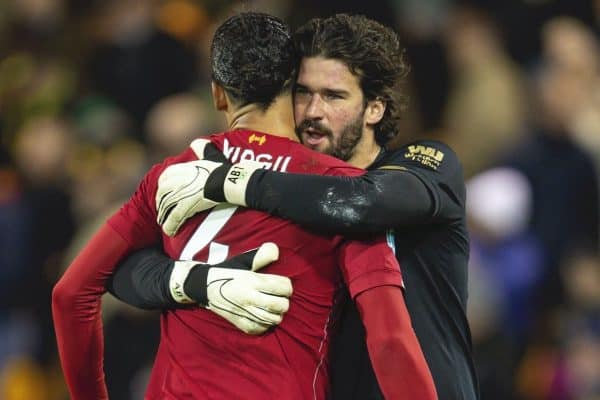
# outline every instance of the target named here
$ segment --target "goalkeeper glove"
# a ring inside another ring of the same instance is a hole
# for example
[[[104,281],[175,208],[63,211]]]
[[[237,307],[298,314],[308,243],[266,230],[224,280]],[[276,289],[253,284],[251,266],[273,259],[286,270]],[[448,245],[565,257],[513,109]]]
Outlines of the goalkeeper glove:
[[[248,161],[231,165],[218,150],[207,139],[197,139],[192,143],[192,147],[201,160],[171,165],[165,169],[159,177],[156,197],[157,221],[167,236],[174,236],[185,221],[198,213],[213,207],[220,202],[226,202],[236,205],[246,206],[245,195],[249,180],[255,171],[263,168],[263,163]],[[213,161],[204,159],[204,157],[210,157]]]
[[[169,286],[172,297],[179,303],[197,303],[222,317],[244,332],[250,334],[262,334],[271,327],[279,324],[289,307],[289,297],[292,293],[291,281],[286,277],[276,275],[255,273],[260,269],[278,259],[279,253],[278,247],[273,243],[264,243],[258,248],[247,252],[215,265],[207,265],[192,261],[177,261],[171,274]]]

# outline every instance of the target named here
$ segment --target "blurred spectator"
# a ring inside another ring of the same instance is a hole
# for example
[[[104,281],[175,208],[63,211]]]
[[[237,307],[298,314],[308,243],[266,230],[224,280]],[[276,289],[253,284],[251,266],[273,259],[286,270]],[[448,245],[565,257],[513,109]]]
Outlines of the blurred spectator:
[[[526,178],[516,170],[505,168],[496,168],[477,175],[467,182],[467,215],[471,240],[471,253],[469,266],[470,280],[470,301],[468,311],[475,349],[483,399],[504,399],[514,397],[513,371],[526,342],[535,310],[531,296],[540,280],[543,272],[543,260],[540,245],[528,229],[532,203],[531,189]]]
[[[588,97],[586,93],[590,87],[590,62],[598,57],[597,49],[591,58],[587,53],[593,49],[585,46],[578,46],[574,35],[560,35],[560,43],[555,43],[551,21],[546,31],[545,50],[536,86],[538,109],[534,131],[513,150],[506,160],[506,165],[514,167],[526,176],[531,185],[533,196],[533,211],[531,221],[531,230],[540,240],[547,260],[546,291],[539,295],[544,304],[555,304],[561,301],[560,293],[561,284],[557,269],[570,253],[582,248],[597,249],[599,237],[599,209],[597,169],[591,156],[574,141],[571,123]]]
[[[443,32],[449,18],[448,14],[451,9],[451,2],[447,0],[424,1],[418,0],[392,0],[391,3],[396,13],[396,25],[401,35],[401,39],[407,50],[406,55],[412,70],[408,77],[411,89],[409,93],[410,98],[408,118],[409,126],[402,130],[405,144],[407,139],[416,134],[415,141],[424,132],[428,135],[435,134],[442,124],[443,110],[447,101],[450,81],[447,53],[443,43],[444,39]],[[416,128],[414,132],[410,125],[411,122]]]
[[[562,325],[561,339],[565,362],[566,383],[567,389],[572,398],[588,400],[600,398],[600,259],[597,254],[585,253],[572,258],[564,268],[563,275],[566,287],[567,299],[565,306],[561,311]]]
[[[598,399],[600,395],[600,259],[597,254],[584,252],[571,257],[565,262],[562,275],[566,286],[566,296],[564,304],[555,310],[552,318],[546,326],[547,331],[529,347],[518,370],[517,382],[520,394],[527,399],[588,400]]]
[[[141,126],[149,108],[162,97],[189,89],[196,80],[196,62],[192,51],[174,38],[157,29],[154,18],[157,3],[153,1],[125,0],[111,0],[102,3],[99,35],[102,41],[92,57],[89,66],[90,74],[89,78],[99,92],[115,100]]]
[[[445,125],[448,132],[446,140],[459,156],[463,164],[465,175],[470,176],[494,164],[499,156],[518,140],[524,129],[526,105],[523,81],[517,66],[512,62],[504,50],[498,32],[490,19],[481,12],[467,8],[458,8],[451,16],[446,40],[453,84],[450,92],[445,115]]]
[[[216,133],[218,130],[212,109],[213,105],[208,105],[197,97],[191,94],[179,94],[164,98],[151,109],[145,124],[147,133],[152,162],[158,162],[169,156],[177,154],[189,146],[192,140],[199,136]]]
[[[502,310],[500,323],[504,332],[509,335],[518,343],[529,329],[533,308],[529,296],[542,276],[544,261],[539,243],[529,230],[529,224],[532,206],[532,193],[528,180],[516,170],[505,168],[496,168],[475,176],[467,184],[468,203],[467,212],[471,237],[471,268],[477,268],[487,275],[501,293]]]
[[[78,136],[81,142],[93,144],[102,148],[108,148],[116,142],[123,139],[135,137],[133,121],[125,111],[117,107],[110,99],[96,96],[86,96],[77,103],[73,108],[72,116],[78,132]]]
[[[64,121],[52,118],[40,118],[29,121],[17,134],[15,150],[15,163],[23,179],[23,195],[21,200],[26,209],[27,217],[23,222],[28,233],[27,250],[27,262],[22,273],[23,279],[11,288],[13,299],[17,301],[16,307],[25,308],[32,313],[36,325],[42,332],[41,342],[36,349],[36,355],[40,361],[49,362],[54,354],[54,344],[48,299],[62,263],[63,252],[69,243],[75,228],[75,223],[71,210],[71,198],[67,188],[66,166],[72,142],[72,134],[70,126]],[[16,295],[28,292],[27,296]]]
[[[190,0],[167,0],[160,4],[157,13],[157,23],[159,28],[174,37],[183,42],[192,44],[204,34],[210,21],[206,10],[203,8],[201,3]]]

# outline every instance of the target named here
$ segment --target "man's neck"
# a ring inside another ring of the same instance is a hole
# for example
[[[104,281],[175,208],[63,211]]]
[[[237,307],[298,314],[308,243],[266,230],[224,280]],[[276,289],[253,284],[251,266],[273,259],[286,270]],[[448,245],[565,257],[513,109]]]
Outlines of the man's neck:
[[[362,132],[364,133],[356,146],[353,155],[347,162],[352,165],[359,168],[367,168],[375,161],[381,150],[381,146],[376,142],[373,131]]]
[[[277,97],[265,111],[255,104],[250,104],[239,108],[227,115],[227,121],[230,130],[236,130],[241,129],[258,131],[271,134],[275,136],[284,137],[294,141],[299,141],[294,129],[293,118],[293,111],[291,95],[282,95]]]

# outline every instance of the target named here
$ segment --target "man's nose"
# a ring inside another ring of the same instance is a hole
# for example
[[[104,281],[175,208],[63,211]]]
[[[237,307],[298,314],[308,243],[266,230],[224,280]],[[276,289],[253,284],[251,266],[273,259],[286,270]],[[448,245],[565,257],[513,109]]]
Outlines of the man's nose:
[[[323,116],[323,106],[321,96],[315,93],[311,98],[307,106],[305,113],[305,117],[309,119],[321,119]]]

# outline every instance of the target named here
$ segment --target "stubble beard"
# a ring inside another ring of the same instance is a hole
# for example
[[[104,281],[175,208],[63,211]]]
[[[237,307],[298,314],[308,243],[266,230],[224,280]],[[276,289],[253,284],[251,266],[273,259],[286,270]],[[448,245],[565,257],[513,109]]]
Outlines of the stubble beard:
[[[363,123],[364,109],[356,118],[344,126],[340,135],[336,141],[332,131],[316,120],[303,120],[296,128],[296,134],[302,140],[302,132],[308,128],[312,128],[324,134],[327,138],[329,144],[324,149],[314,149],[320,152],[335,157],[344,161],[348,161],[354,155],[357,145],[362,137],[363,129]]]

